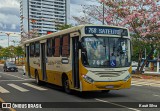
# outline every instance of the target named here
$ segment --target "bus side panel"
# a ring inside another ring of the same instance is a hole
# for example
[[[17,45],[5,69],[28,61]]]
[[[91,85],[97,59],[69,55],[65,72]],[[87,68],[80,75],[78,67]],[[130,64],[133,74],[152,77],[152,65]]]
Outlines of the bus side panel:
[[[38,57],[33,57],[31,58],[30,59],[30,69],[31,77],[34,78],[35,78],[35,70],[37,70],[39,75],[40,75],[39,71],[40,73],[39,68],[40,70],[40,58]],[[39,77],[40,77],[41,76],[39,76]]]
[[[47,80],[48,78],[47,82],[57,85],[62,86],[62,79],[61,81],[62,77],[62,73],[65,72],[64,69],[63,64],[62,66],[61,59],[63,58],[59,57],[48,57],[47,60],[46,66]]]

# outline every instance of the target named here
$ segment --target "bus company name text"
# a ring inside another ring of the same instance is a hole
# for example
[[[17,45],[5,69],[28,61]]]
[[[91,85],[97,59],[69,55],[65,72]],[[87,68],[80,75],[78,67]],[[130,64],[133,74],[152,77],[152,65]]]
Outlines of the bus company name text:
[[[13,103],[12,106],[12,108],[42,108],[42,105],[40,104],[17,104]]]
[[[3,105],[6,104],[8,104],[4,106],[7,106],[5,107],[2,106],[2,108],[42,108],[42,105],[40,104],[33,104],[29,103],[25,104],[27,103],[20,104],[22,103],[3,103]],[[8,105],[9,104],[9,107]]]

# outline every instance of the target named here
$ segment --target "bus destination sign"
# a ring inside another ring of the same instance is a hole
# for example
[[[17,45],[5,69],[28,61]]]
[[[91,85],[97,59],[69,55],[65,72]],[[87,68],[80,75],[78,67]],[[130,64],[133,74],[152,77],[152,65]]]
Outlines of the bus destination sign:
[[[115,35],[121,35],[122,31],[122,28],[109,27],[101,26],[86,26],[85,29],[85,34],[100,34]],[[128,36],[128,34],[127,29],[123,29],[124,31],[123,32],[123,36]]]

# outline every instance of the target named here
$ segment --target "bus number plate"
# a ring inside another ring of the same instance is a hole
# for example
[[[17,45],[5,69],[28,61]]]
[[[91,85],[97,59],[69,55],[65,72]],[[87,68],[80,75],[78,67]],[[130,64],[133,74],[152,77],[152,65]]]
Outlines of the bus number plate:
[[[114,86],[107,86],[104,88],[114,88]]]

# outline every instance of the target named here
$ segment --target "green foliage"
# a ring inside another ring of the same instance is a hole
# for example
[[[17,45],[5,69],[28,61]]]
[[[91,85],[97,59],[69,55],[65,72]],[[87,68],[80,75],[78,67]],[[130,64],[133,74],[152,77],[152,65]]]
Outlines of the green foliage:
[[[132,60],[134,61],[138,61],[140,50],[142,51],[142,58],[145,58],[145,49],[146,51],[146,57],[148,55],[151,50],[151,45],[149,43],[145,43],[144,41],[138,39],[140,38],[135,35],[130,35],[134,38],[132,38],[133,52]]]
[[[1,49],[4,47],[0,46],[0,50]]]
[[[24,55],[24,51],[22,47],[21,46],[17,46],[16,48],[15,46],[14,52],[15,50],[15,55],[19,56],[23,56]]]
[[[69,24],[62,24],[64,25],[59,25],[58,28],[58,30],[62,30],[67,29],[72,27],[72,25],[71,24],[67,25]]]
[[[6,58],[11,57],[12,58],[18,56],[23,56],[24,52],[22,48],[23,47],[18,46],[14,47],[15,46],[11,46],[4,48],[0,48],[0,55],[1,59],[2,57]]]

